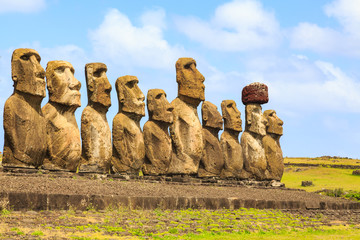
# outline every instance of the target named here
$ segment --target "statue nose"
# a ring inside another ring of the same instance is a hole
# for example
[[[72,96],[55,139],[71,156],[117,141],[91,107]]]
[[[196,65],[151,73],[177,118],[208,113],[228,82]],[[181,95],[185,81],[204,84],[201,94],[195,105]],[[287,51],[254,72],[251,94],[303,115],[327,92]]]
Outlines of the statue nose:
[[[32,55],[31,57],[30,55],[30,59],[31,63],[33,63],[35,67],[35,73],[37,77],[41,78],[45,78],[45,71],[38,61],[36,57],[37,56]]]
[[[145,97],[142,93],[138,98],[139,101],[144,101],[145,99]]]
[[[171,106],[168,106],[167,109],[167,111],[171,112],[175,109]]]
[[[80,80],[79,82],[75,77],[72,77],[72,79],[70,79],[70,83],[69,88],[72,90],[80,90],[81,86]]]

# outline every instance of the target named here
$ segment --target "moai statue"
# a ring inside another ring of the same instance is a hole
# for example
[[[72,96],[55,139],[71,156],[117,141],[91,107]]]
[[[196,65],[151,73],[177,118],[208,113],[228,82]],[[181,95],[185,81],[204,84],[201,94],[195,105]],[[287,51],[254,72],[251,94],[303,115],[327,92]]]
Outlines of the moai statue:
[[[221,104],[223,118],[224,120],[224,130],[221,136],[220,140],[222,151],[224,156],[225,164],[224,169],[221,175],[222,178],[235,178],[246,179],[248,176],[247,172],[244,169],[244,164],[242,148],[239,141],[239,135],[242,130],[242,125],[241,114],[236,105],[235,101],[231,100],[224,100]]]
[[[149,175],[159,175],[166,174],[171,160],[172,153],[172,145],[169,133],[169,125],[173,123],[172,107],[166,98],[166,93],[161,89],[150,89],[147,94],[147,105],[149,116],[149,120],[144,125],[143,131],[144,137],[146,158],[143,167],[143,173]]]
[[[81,158],[81,145],[80,132],[76,121],[74,111],[81,106],[80,91],[81,84],[74,76],[74,68],[69,62],[63,61],[50,61],[47,65],[46,72],[47,86],[49,93],[49,101],[42,109],[47,122],[48,155],[44,162],[44,169],[63,169],[72,171],[76,171],[79,166]]]
[[[245,106],[245,119],[246,117],[245,131],[241,137],[241,144],[244,156],[244,166],[247,171],[253,175],[251,176],[258,180],[262,180],[269,179],[269,173],[267,169],[267,165],[264,148],[262,143],[262,139],[266,134],[266,125],[267,121],[262,113],[262,109],[261,104],[268,103],[268,89],[266,85],[261,83],[255,82],[244,87],[242,94],[242,101]]]
[[[119,104],[119,113],[114,117],[113,122],[112,135],[113,133],[113,155],[112,159],[113,171],[121,173],[139,173],[144,162],[145,156],[145,148],[143,134],[140,127],[140,121],[143,116],[145,116],[145,109],[144,96],[139,87],[138,86],[138,78],[134,76],[128,76],[119,77],[116,81],[116,88]]]
[[[106,75],[107,68],[105,64],[101,63],[90,63],[85,65],[85,73],[87,88],[88,100],[88,104],[82,112],[81,121],[82,153],[82,162],[80,167],[80,171],[93,172],[106,172],[110,170],[110,167],[112,154],[111,131],[106,116],[108,109],[111,105],[110,93],[112,88]]]
[[[174,174],[197,174],[200,162],[204,150],[202,132],[202,128],[197,111],[197,107],[200,103],[200,102],[205,100],[205,96],[204,91],[205,87],[203,83],[205,79],[203,75],[196,69],[196,63],[194,59],[190,58],[179,58],[176,64],[176,80],[178,84],[178,97],[170,103],[174,108],[173,113],[174,119],[173,123],[170,127],[170,132],[173,143],[175,154],[171,161],[169,168],[169,173]]]
[[[5,166],[28,167],[38,167],[42,165],[46,152],[47,147],[46,138],[46,122],[41,110],[41,102],[46,95],[45,84],[45,72],[40,63],[40,57],[37,51],[30,49],[16,49],[13,53],[11,62],[12,74],[12,79],[14,82],[14,93],[5,101],[3,123],[5,136],[4,147],[4,153],[2,163]]]
[[[265,151],[266,160],[267,160],[268,169],[270,176],[270,178],[276,180],[280,181],[282,177],[284,170],[284,164],[282,152],[279,141],[280,138],[283,134],[283,120],[279,119],[274,110],[264,110],[264,115],[267,120],[266,130],[267,134],[262,140]]]
[[[218,132],[223,129],[223,122],[221,114],[218,111],[216,106],[210,102],[204,101],[201,108],[202,114],[202,123],[203,127],[202,132],[203,132],[204,148],[204,153],[199,165],[198,176],[201,177],[211,177],[220,176],[221,172],[224,167],[224,158],[220,144],[218,136]]]

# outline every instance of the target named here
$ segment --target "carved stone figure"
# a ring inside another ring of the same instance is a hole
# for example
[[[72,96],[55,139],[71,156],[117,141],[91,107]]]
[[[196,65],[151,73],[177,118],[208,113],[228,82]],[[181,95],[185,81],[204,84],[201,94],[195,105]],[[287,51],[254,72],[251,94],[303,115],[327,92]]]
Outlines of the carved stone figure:
[[[244,156],[244,166],[247,171],[253,175],[251,176],[259,180],[264,180],[269,178],[269,173],[267,169],[267,165],[264,148],[262,143],[262,139],[266,134],[266,125],[267,121],[262,113],[262,109],[261,104],[268,102],[267,86],[263,84],[259,83],[252,83],[244,88],[242,92],[242,100],[245,105],[245,119],[246,117],[245,131],[241,137],[241,144]]]
[[[46,72],[47,86],[49,93],[49,101],[42,109],[47,122],[48,157],[44,162],[44,168],[49,169],[64,169],[72,171],[76,171],[79,166],[81,158],[81,145],[80,132],[75,117],[74,113],[77,108],[81,106],[80,91],[81,83],[74,77],[74,68],[69,62],[63,61],[50,61],[47,65]]]
[[[166,97],[166,93],[161,89],[150,89],[147,94],[147,105],[149,116],[149,120],[144,125],[143,131],[144,137],[146,158],[143,167],[143,174],[154,175],[166,174],[171,160],[172,152],[172,145],[169,133],[169,126],[173,121],[172,108]]]
[[[14,93],[5,101],[3,123],[5,137],[4,145],[3,166],[31,167],[30,166],[38,167],[42,165],[46,152],[47,147],[46,138],[46,123],[41,110],[41,103],[46,94],[45,85],[45,72],[40,63],[40,57],[37,51],[30,49],[16,49],[13,53],[11,62],[12,72],[12,79],[14,82]]]
[[[242,149],[239,140],[239,135],[242,130],[242,125],[241,114],[236,105],[235,101],[231,100],[224,100],[221,104],[223,118],[224,120],[224,131],[221,136],[220,141],[222,150],[224,157],[225,162],[224,169],[221,175],[223,178],[234,177],[243,179],[248,177],[247,172],[243,168],[244,162]]]
[[[201,177],[209,177],[220,176],[221,172],[224,167],[224,158],[220,144],[218,136],[218,132],[223,129],[223,122],[221,114],[218,111],[216,106],[210,102],[204,101],[201,108],[202,112],[202,120],[203,126],[202,133],[203,131],[204,149],[204,153],[199,165],[198,176]]]
[[[170,132],[173,143],[175,154],[171,161],[169,169],[169,173],[178,174],[197,174],[200,161],[202,157],[204,148],[203,144],[202,129],[200,121],[197,112],[197,107],[200,103],[200,102],[205,100],[204,91],[205,87],[203,83],[205,79],[203,75],[197,70],[195,60],[191,58],[179,58],[176,64],[176,80],[178,84],[178,97],[170,103],[174,108],[173,113],[174,119],[173,123],[170,127]]]
[[[143,116],[145,116],[145,109],[144,96],[139,87],[138,86],[138,77],[126,75],[128,76],[119,77],[116,81],[116,88],[119,104],[119,111],[113,120],[113,155],[112,160],[113,170],[116,172],[138,173],[143,165],[145,156],[145,148],[143,134],[140,127],[140,121]]]
[[[283,120],[279,119],[274,110],[264,110],[264,115],[267,120],[266,130],[267,134],[262,140],[265,151],[266,160],[267,160],[268,169],[270,176],[270,178],[276,180],[280,181],[282,177],[284,170],[284,165],[283,156],[279,141],[280,138],[283,134]]]
[[[90,63],[85,65],[85,72],[88,97],[88,104],[83,111],[81,118],[82,155],[82,163],[79,171],[96,172],[105,172],[110,170],[110,167],[112,154],[111,131],[106,116],[108,109],[111,105],[110,93],[112,88],[106,75],[107,68],[105,64],[101,63]]]

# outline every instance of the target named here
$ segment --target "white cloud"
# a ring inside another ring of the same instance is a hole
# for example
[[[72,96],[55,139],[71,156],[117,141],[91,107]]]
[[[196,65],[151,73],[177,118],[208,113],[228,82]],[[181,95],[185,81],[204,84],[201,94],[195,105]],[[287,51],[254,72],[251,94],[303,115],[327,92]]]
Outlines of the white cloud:
[[[252,82],[262,82],[269,86],[269,102],[263,109],[273,108],[292,118],[297,117],[303,117],[312,113],[360,113],[360,80],[348,74],[341,69],[330,62],[322,61],[310,61],[306,55],[294,55],[288,58],[283,58],[275,56],[264,56],[247,59],[245,69],[238,72],[224,72],[214,67],[206,67],[204,73],[206,77],[206,98],[210,97],[215,98],[217,103],[223,99],[233,99],[241,106],[241,92],[243,87]]]
[[[235,71],[229,72],[223,72],[213,66],[207,65],[204,70],[203,74],[206,78],[205,82],[206,88],[205,87],[206,92],[210,92],[215,95],[219,95],[219,94],[223,95],[230,94],[234,92],[238,93],[238,89],[233,87],[234,82],[238,82],[241,78],[241,74]]]
[[[328,62],[320,61],[311,62],[306,60],[291,59],[286,66],[286,62],[281,69],[271,69],[261,72],[257,72],[256,79],[250,74],[247,76],[253,80],[261,80],[269,86],[269,97],[272,104],[288,111],[313,112],[340,112],[359,113],[360,97],[360,82],[345,73],[339,68]]]
[[[341,23],[344,28],[344,32],[353,35],[358,38],[360,37],[360,8],[359,1],[357,0],[337,0],[325,6],[325,13],[330,17],[334,17]]]
[[[144,26],[146,25],[150,26],[154,26],[155,28],[164,29],[166,28],[166,21],[165,23],[166,14],[164,10],[160,8],[157,9],[152,11],[148,11],[142,14],[140,18],[143,25]]]
[[[317,52],[328,53],[332,53],[351,56],[360,57],[360,6],[358,0],[335,0],[323,8],[328,17],[334,17],[341,25],[341,29],[338,30],[327,27],[318,26],[317,24],[304,22],[297,25],[292,31],[290,36],[291,46],[298,49],[309,49]]]
[[[47,62],[49,61],[58,60],[62,60],[67,61],[73,64],[76,72],[79,69],[83,70],[86,62],[88,61],[88,58],[85,53],[83,49],[75,45],[64,45],[58,46],[51,48],[46,48],[42,47],[41,47],[38,43],[34,44],[34,49],[36,49],[39,53],[42,59],[42,64],[46,67]],[[76,68],[77,65],[79,65],[79,68]]]
[[[111,9],[106,15],[104,20],[98,28],[90,32],[89,35],[94,49],[95,55],[103,59],[108,59],[115,64],[126,66],[138,66],[154,68],[174,68],[174,64],[179,56],[181,56],[183,51],[180,47],[170,45],[163,37],[163,30],[166,26],[165,16],[165,12],[161,9],[145,12],[141,17],[142,27],[134,26],[127,16],[115,9]]]
[[[13,12],[20,12],[25,13],[36,12],[41,10],[45,8],[46,5],[45,0],[0,0],[0,13]]]
[[[281,39],[279,25],[273,13],[265,10],[259,2],[254,0],[236,0],[222,5],[215,10],[215,14],[209,22],[193,17],[177,17],[176,22],[177,28],[191,39],[195,41],[199,42],[209,48],[224,51],[243,51],[266,48],[276,46]]]

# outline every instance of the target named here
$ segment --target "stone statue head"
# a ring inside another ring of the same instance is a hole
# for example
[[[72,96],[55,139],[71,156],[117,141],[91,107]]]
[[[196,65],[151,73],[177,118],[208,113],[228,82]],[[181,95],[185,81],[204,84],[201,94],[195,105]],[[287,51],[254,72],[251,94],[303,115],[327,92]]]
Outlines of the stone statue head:
[[[266,128],[267,133],[270,133],[278,135],[283,135],[283,122],[276,114],[275,110],[267,110],[265,111],[264,112],[264,117],[267,119],[267,123]]]
[[[267,121],[265,117],[263,116],[262,112],[262,108],[260,104],[254,103],[250,103],[245,106],[245,115],[246,121],[245,130],[251,132],[264,136],[266,135],[266,127]]]
[[[237,132],[241,132],[242,130],[242,125],[241,114],[239,110],[237,108],[235,101],[231,100],[223,100],[221,104],[223,118],[224,120],[224,128],[233,130]]]
[[[142,92],[138,86],[139,79],[135,76],[131,76],[128,75],[120,77],[116,81],[116,89],[118,97],[119,105],[119,112],[133,113],[140,116],[145,116],[145,105],[144,100],[145,98]]]
[[[196,65],[196,61],[191,58],[179,58],[176,63],[176,80],[178,84],[178,96],[182,96],[184,97],[194,104],[198,105],[200,102],[205,100],[205,87],[203,83],[205,79],[203,75],[197,70]]]
[[[107,108],[111,107],[111,101],[110,94],[112,87],[108,80],[106,75],[107,69],[106,65],[102,63],[89,63],[85,65],[85,73],[87,88],[89,103],[98,103]]]
[[[172,123],[173,121],[173,116],[172,112],[173,108],[168,101],[166,97],[166,93],[161,89],[150,89],[147,94],[147,106],[150,120],[155,120],[168,123]]]
[[[43,68],[40,64],[41,59],[37,51],[31,49],[21,48],[13,51],[11,62],[12,74],[12,78],[14,82],[14,86],[16,90],[22,92],[37,96],[44,97],[46,96],[45,81],[45,72]]]
[[[49,101],[54,102],[68,106],[81,107],[81,95],[79,91],[81,87],[81,83],[75,78],[74,73],[74,69],[72,65],[68,62],[64,61],[50,61],[47,65],[46,70],[47,86],[49,93]]]
[[[202,114],[202,118],[203,126],[204,126],[221,130],[223,129],[223,122],[221,114],[219,113],[217,108],[216,105],[215,105],[208,101],[204,101],[201,108]]]

